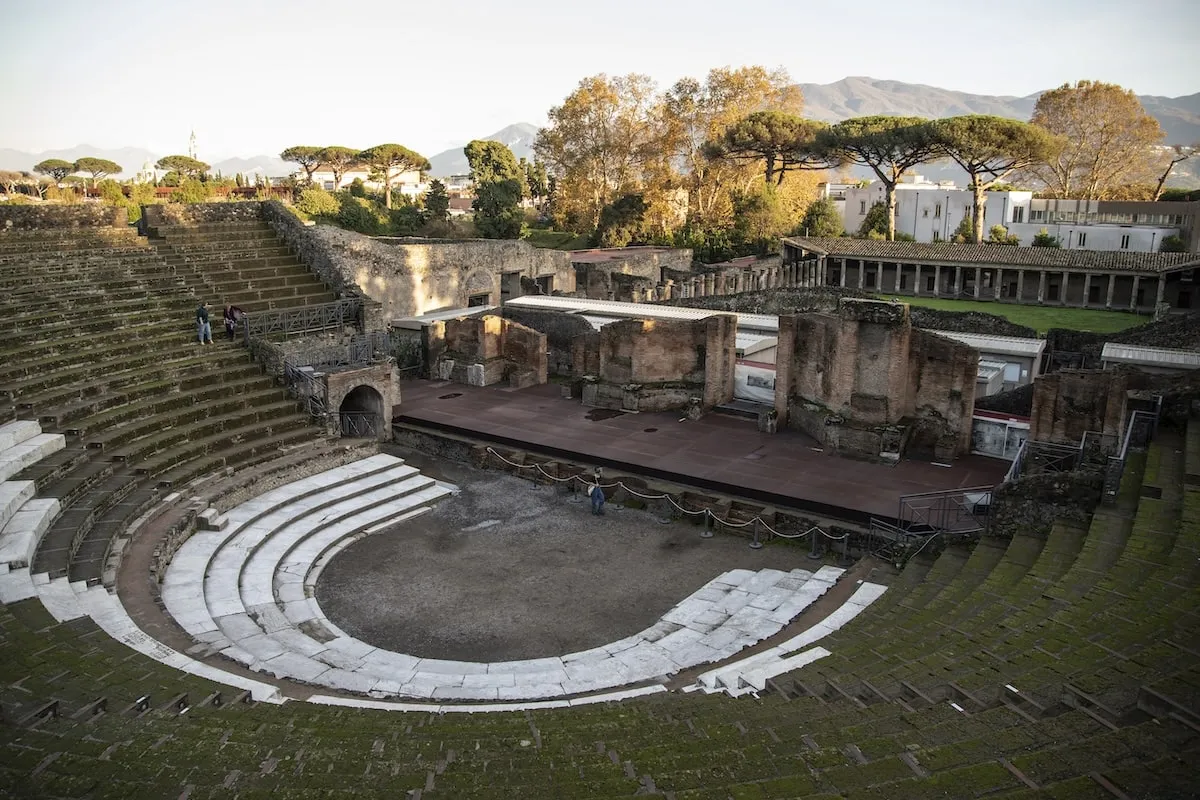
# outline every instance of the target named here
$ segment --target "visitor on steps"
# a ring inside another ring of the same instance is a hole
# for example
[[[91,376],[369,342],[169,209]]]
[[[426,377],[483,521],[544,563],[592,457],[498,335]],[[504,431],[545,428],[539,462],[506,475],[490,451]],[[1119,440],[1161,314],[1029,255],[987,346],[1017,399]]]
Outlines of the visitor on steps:
[[[591,507],[593,515],[604,515],[603,507],[605,500],[603,489],[598,483],[595,484],[589,484],[589,489],[588,493],[591,501]]]
[[[197,309],[196,314],[198,341],[202,345],[212,343],[211,327],[208,313],[209,303],[204,301]]]
[[[224,308],[224,323],[228,338],[232,341],[235,337],[237,324],[244,315],[244,312],[239,308],[235,306],[227,304]]]

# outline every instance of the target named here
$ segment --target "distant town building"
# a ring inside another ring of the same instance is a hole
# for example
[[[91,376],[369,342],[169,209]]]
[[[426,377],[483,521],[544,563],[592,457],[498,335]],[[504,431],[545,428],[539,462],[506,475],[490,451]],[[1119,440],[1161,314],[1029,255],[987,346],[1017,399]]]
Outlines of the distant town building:
[[[1167,236],[1181,236],[1189,252],[1200,252],[1200,202],[1142,202],[1035,199],[1029,191],[985,192],[984,231],[1000,224],[1027,246],[1041,230],[1058,239],[1063,249],[1106,251],[1158,252]],[[970,218],[974,200],[973,192],[949,182],[934,183],[914,174],[896,186],[896,231],[923,243],[950,241],[964,218]],[[844,227],[849,234],[859,231],[872,204],[885,202],[885,189],[878,180],[864,187],[829,184],[828,196],[835,200],[841,195]]]
[[[312,176],[313,183],[331,192],[347,187],[357,179],[361,180],[366,187],[375,190],[382,190],[384,186],[382,181],[372,180],[368,170],[355,170],[344,173],[336,186],[333,173],[326,169],[317,169]],[[426,192],[430,186],[419,171],[414,170],[398,174],[392,181],[392,189],[410,197],[416,197]],[[303,172],[293,173],[293,177],[299,179],[304,177]]]

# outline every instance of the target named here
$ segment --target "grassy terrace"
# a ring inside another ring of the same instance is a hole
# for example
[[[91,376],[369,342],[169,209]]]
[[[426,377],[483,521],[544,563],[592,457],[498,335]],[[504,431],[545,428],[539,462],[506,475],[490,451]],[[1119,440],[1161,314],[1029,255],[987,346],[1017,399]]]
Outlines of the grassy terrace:
[[[1099,333],[1112,333],[1149,322],[1151,317],[1132,313],[1095,309],[1067,308],[1048,306],[1032,306],[984,301],[962,300],[908,296],[901,299],[905,302],[914,305],[949,311],[987,313],[1003,317],[1016,324],[1025,325],[1043,333],[1052,328],[1061,328]]]

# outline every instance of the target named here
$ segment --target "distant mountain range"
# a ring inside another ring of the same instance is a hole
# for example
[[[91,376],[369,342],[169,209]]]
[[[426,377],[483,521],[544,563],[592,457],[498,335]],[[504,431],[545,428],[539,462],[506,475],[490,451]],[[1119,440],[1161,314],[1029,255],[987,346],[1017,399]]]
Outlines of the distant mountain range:
[[[533,153],[532,146],[539,130],[537,126],[527,123],[515,123],[487,136],[477,137],[484,140],[501,142],[509,147],[517,158],[526,158],[532,160]],[[431,167],[430,174],[436,177],[443,177],[469,173],[469,166],[463,150],[465,143],[461,146],[449,149],[430,157]]]
[[[1029,119],[1040,92],[1023,97],[981,95],[916,84],[862,77],[849,77],[830,84],[799,84],[805,96],[805,116],[832,122],[850,117],[878,114],[922,116],[932,118],[974,113]],[[111,159],[126,168],[121,177],[131,177],[147,162],[152,163],[162,156],[140,148],[105,149],[82,145],[70,149],[31,153],[0,147],[0,170],[27,170],[45,158],[61,158],[72,161],[87,155]],[[1139,96],[1146,110],[1157,118],[1167,133],[1167,144],[1191,144],[1200,142],[1200,93],[1179,97]],[[292,173],[296,168],[275,156],[259,155],[246,158],[229,158],[212,164],[213,170],[230,176],[238,172],[263,174],[274,177]],[[532,146],[539,128],[529,123],[514,123],[488,136],[476,137],[508,144],[518,158],[532,158]],[[431,175],[438,177],[467,173],[469,168],[461,146],[430,156]],[[965,176],[954,166],[935,164],[918,168],[928,178],[962,180]],[[1196,184],[1200,158],[1184,163],[1173,185]]]

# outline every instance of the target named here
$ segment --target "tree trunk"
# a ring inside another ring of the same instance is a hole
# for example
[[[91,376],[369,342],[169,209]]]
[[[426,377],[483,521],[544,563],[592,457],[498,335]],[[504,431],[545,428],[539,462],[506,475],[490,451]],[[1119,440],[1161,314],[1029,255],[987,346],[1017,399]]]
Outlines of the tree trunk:
[[[887,216],[888,225],[887,228],[887,241],[895,241],[896,225],[896,182],[890,182],[886,184]]]
[[[391,184],[392,177],[389,169],[385,169],[384,177],[385,187],[385,204],[387,209],[391,211],[392,207]]]
[[[978,176],[972,176],[973,180],[974,194],[974,205],[972,212],[973,242],[977,244],[983,243],[984,239],[984,231],[985,191]]]
[[[775,156],[771,154],[766,156],[766,168],[765,181],[768,185],[773,181],[775,173]]]
[[[1156,185],[1151,201],[1158,201],[1164,189],[1165,182],[1170,176],[1175,165],[1180,162],[1171,160],[1165,170],[1160,177]]]

